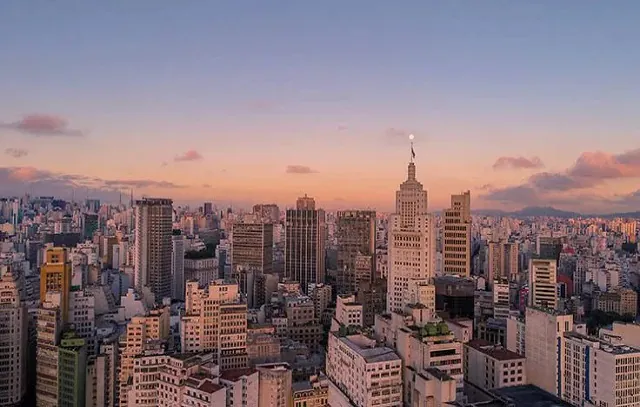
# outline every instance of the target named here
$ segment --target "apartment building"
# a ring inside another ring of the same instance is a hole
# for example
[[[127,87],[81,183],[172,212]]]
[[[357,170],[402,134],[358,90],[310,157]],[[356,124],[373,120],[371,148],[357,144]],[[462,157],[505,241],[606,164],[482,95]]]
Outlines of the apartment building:
[[[483,389],[492,389],[526,384],[526,360],[524,356],[510,351],[501,346],[482,340],[476,339],[464,344],[464,360],[463,367],[465,380]]]
[[[329,380],[328,403],[332,406],[340,406],[353,405],[359,407],[365,407],[376,405],[387,407],[399,407],[403,405],[402,382],[402,361],[392,348],[376,346],[376,341],[361,334],[349,335],[342,331],[330,332],[329,339],[326,367],[327,376]]]
[[[329,382],[326,376],[311,375],[308,380],[295,382],[292,387],[293,407],[324,407],[328,405]]]
[[[222,280],[216,280],[209,285],[201,287],[198,282],[191,281],[186,283],[186,291],[185,314],[181,319],[180,326],[181,346],[182,352],[213,352],[216,357],[216,361],[221,370],[245,368],[248,366],[247,349],[247,306],[240,298],[238,285],[234,282]]]
[[[19,405],[26,391],[27,372],[28,328],[27,309],[23,302],[23,294],[24,280],[21,274],[8,267],[2,274],[0,281],[0,358],[1,362],[0,367],[0,405]]]
[[[258,407],[292,407],[292,371],[290,367],[287,363],[272,363],[268,364],[262,364],[255,367],[259,374],[259,400]]]
[[[226,387],[227,394],[226,407],[254,407],[259,405],[259,374],[257,370],[253,368],[235,369],[223,372],[220,377],[220,384]]]
[[[556,285],[557,281],[557,261],[554,259],[539,259],[530,259],[529,264],[529,306],[540,308],[556,309],[557,304],[557,289]]]

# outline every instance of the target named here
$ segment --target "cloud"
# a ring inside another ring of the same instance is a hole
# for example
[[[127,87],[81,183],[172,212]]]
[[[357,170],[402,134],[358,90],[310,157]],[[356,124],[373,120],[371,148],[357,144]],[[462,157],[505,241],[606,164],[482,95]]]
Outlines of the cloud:
[[[539,157],[528,158],[520,156],[518,157],[502,156],[497,159],[493,165],[494,170],[510,168],[519,169],[536,169],[544,167],[544,165]]]
[[[28,155],[28,151],[26,149],[12,148],[9,148],[5,149],[5,154],[10,156],[14,158],[21,158]]]
[[[575,177],[568,174],[543,172],[532,175],[529,179],[529,184],[542,190],[563,191],[567,191],[577,189],[588,188],[593,186],[597,183],[591,179],[580,177]]]
[[[525,205],[532,205],[537,204],[540,200],[539,195],[535,188],[525,185],[520,185],[516,186],[512,186],[503,188],[494,189],[482,196],[486,200],[502,202],[503,203],[515,203]]]
[[[0,123],[0,129],[6,129],[15,131],[36,136],[54,136],[77,137],[81,137],[85,134],[80,130],[69,128],[66,120],[58,116],[39,114],[33,114],[24,117],[19,121],[7,123]]]
[[[212,185],[206,183],[201,185],[203,186],[201,187],[206,188],[212,188]]]
[[[636,149],[620,154],[611,154],[599,151],[595,152],[584,152],[577,160],[573,167],[569,170],[569,174],[573,176],[599,180],[640,177],[640,149]]]
[[[337,126],[337,131],[342,132],[348,130],[348,126],[343,124],[341,124]]]
[[[316,171],[311,168],[307,166],[301,165],[288,165],[286,168],[286,173],[291,174],[310,174],[318,172]]]
[[[173,161],[180,162],[195,161],[200,160],[203,158],[201,154],[195,150],[188,150],[188,151],[181,155],[175,157]]]
[[[134,188],[137,189],[158,188],[167,189],[175,189],[184,188],[187,186],[176,184],[171,182],[165,181],[159,181],[143,179],[133,180],[123,180],[117,179],[115,180],[104,180],[103,183],[105,186],[120,189]]]

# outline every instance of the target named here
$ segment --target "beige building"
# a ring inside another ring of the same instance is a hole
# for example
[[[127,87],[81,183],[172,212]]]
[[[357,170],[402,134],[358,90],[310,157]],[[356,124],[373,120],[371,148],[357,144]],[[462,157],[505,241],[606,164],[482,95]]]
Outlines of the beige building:
[[[494,280],[498,279],[506,279],[509,281],[516,281],[518,277],[518,244],[503,241],[499,242],[488,242],[488,268],[486,276],[489,284]]]
[[[432,216],[428,214],[427,203],[427,192],[416,178],[416,167],[412,161],[408,167],[407,179],[401,184],[399,189],[396,193],[396,211],[389,219],[388,252],[387,312],[402,311],[405,301],[405,293],[408,289],[410,280],[424,280],[428,281],[434,276],[436,255],[435,246],[435,226]]]
[[[572,314],[564,315],[551,310],[528,307],[526,311],[525,341],[526,345],[526,375],[528,382],[552,394],[558,394],[558,354],[562,354],[564,350],[559,344],[563,333],[573,331],[573,318]]]
[[[348,335],[342,332],[330,332],[326,365],[326,371],[329,381],[328,402],[330,406],[335,407],[351,406],[364,407],[379,405],[390,407],[399,407],[403,405],[402,382],[402,361],[394,351],[387,347],[376,346],[376,341],[361,334]]]
[[[126,331],[123,342],[121,346],[120,363],[120,370],[118,376],[118,380],[119,406],[127,406],[129,402],[130,381],[133,374],[136,358],[148,352],[156,354],[160,354],[164,353],[164,346],[169,337],[170,332],[169,317],[170,312],[168,307],[152,310],[145,316],[134,316],[127,325]]]
[[[187,253],[184,259],[183,266],[184,264],[184,279],[186,282],[191,281],[197,281],[200,285],[207,286],[219,278],[219,259],[212,257],[201,257],[196,253]]]
[[[315,315],[317,318],[321,318],[324,312],[328,307],[332,300],[332,286],[322,283],[313,285],[309,292],[309,296],[310,296],[314,304],[315,310]]]
[[[328,399],[329,383],[327,378],[324,376],[311,375],[308,380],[293,383],[293,407],[323,407],[328,406]]]
[[[181,346],[182,352],[213,352],[215,356],[215,362],[219,365],[221,370],[244,368],[248,367],[248,361],[246,345],[247,337],[247,305],[240,300],[238,285],[234,282],[229,282],[222,280],[216,280],[208,286],[202,287],[196,282],[191,281],[186,284],[186,291],[185,314],[181,319],[180,326]]]
[[[471,215],[470,190],[463,193],[451,196],[451,207],[444,210],[443,217],[443,273],[466,277],[470,276],[471,258]]]
[[[245,221],[234,223],[232,227],[231,243],[232,251],[232,266],[234,269],[238,266],[257,269],[266,274],[272,273],[273,267],[273,224],[254,221],[247,219]]]
[[[524,319],[513,316],[511,316],[505,321],[507,322],[506,333],[506,346],[509,351],[522,355],[526,355],[526,344],[525,340],[526,334],[526,327]]]
[[[259,405],[259,372],[255,369],[248,368],[246,369],[236,369],[223,372],[220,378],[220,384],[226,387],[227,391],[226,407],[254,407]]]
[[[361,210],[337,211],[336,231],[337,243],[337,280],[336,285],[338,294],[352,294],[356,292],[360,282],[370,282],[375,274],[376,267],[375,263],[376,235],[376,212]]]
[[[271,363],[280,361],[281,352],[280,351],[280,340],[275,334],[275,332],[268,333],[258,332],[249,332],[247,335],[247,353],[249,365],[254,366],[258,364]]]
[[[492,389],[505,387],[522,385],[527,383],[526,378],[525,357],[510,351],[499,345],[495,345],[483,340],[477,339],[469,342],[464,345],[464,374],[465,380],[483,389]]]
[[[27,371],[28,331],[27,309],[23,301],[23,294],[24,280],[18,271],[14,271],[10,267],[0,273],[0,357],[2,361],[0,365],[0,406],[20,405],[26,390]]]
[[[555,259],[530,259],[529,264],[529,306],[540,308],[547,308],[553,310],[557,307],[557,288],[556,284],[557,272],[557,263]]]
[[[334,318],[335,329],[332,327],[333,330],[337,330],[339,326],[363,326],[363,308],[362,304],[357,303],[354,295],[337,295],[336,312]]]
[[[613,322],[611,329],[603,328],[600,329],[599,334],[602,339],[613,344],[625,344],[636,348],[640,348],[640,324],[634,323]]]
[[[593,309],[600,310],[606,312],[614,312],[620,315],[631,315],[635,318],[638,313],[638,298],[635,290],[626,288],[617,288],[609,292],[599,292],[593,295]]]
[[[257,365],[256,368],[259,374],[259,400],[258,407],[292,407],[292,371],[290,367],[287,363],[274,363],[268,364]]]
[[[327,231],[325,221],[325,212],[321,209],[316,209],[313,198],[305,196],[298,199],[296,209],[290,209],[286,210],[285,229],[285,275],[288,279],[299,282],[303,292],[308,294],[309,284],[324,283],[325,275],[325,244]]]

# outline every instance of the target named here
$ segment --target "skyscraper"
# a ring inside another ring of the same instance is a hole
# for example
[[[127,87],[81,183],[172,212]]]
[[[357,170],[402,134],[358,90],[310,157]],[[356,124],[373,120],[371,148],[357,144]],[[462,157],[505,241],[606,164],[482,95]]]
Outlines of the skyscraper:
[[[352,294],[356,292],[361,282],[371,282],[376,269],[375,260],[376,215],[375,211],[348,210],[350,211],[337,211],[337,294]]]
[[[488,262],[486,278],[489,285],[493,280],[507,279],[514,282],[517,278],[518,272],[518,244],[516,243],[503,242],[488,242]]]
[[[26,365],[28,340],[27,311],[21,295],[23,282],[22,276],[17,272],[13,272],[9,267],[0,278],[0,357],[3,361],[0,365],[0,406],[19,406],[26,391],[27,369]]]
[[[172,220],[172,200],[160,198],[146,198],[136,201],[135,214],[135,255],[134,276],[136,288],[140,289],[145,285],[153,294],[157,303],[161,302],[163,298],[171,296]]]
[[[451,196],[451,207],[444,210],[443,243],[443,268],[444,274],[458,275],[464,277],[470,276],[471,254],[471,217],[470,190],[463,193]]]
[[[211,202],[204,202],[203,212],[205,216],[213,214],[213,206]]]
[[[69,303],[72,273],[72,266],[67,249],[60,247],[55,247],[46,249],[45,257],[45,261],[41,268],[40,277],[40,301],[45,303],[47,293],[54,293],[59,294],[60,302],[59,306],[62,319],[64,323],[68,322]]]
[[[185,247],[185,237],[180,230],[174,230],[172,234],[172,261],[171,265],[172,285],[172,298],[184,301],[185,291],[185,278],[184,269]]]
[[[529,306],[533,306],[546,309],[555,310],[557,303],[557,289],[556,285],[557,279],[557,264],[555,259],[531,259],[529,263]]]
[[[324,283],[325,265],[325,242],[326,236],[325,213],[323,209],[316,209],[314,199],[305,195],[297,200],[296,209],[290,209],[286,210],[285,233],[285,274],[287,278],[299,282],[302,289],[306,294],[309,283]]]
[[[236,279],[240,286],[240,291],[247,296],[247,300],[249,308],[259,308],[265,301],[264,274],[271,274],[273,267],[273,224],[260,221],[256,219],[246,219],[245,221],[233,224],[231,237],[232,265],[232,278]]]
[[[416,168],[413,160],[409,163],[407,179],[400,185],[400,189],[396,193],[396,212],[391,216],[389,222],[388,259],[389,270],[387,290],[387,311],[392,312],[403,309],[405,297],[404,293],[409,289],[409,280],[419,280],[428,281],[432,278],[435,267],[435,230],[432,217],[427,213],[427,192],[416,178]]]

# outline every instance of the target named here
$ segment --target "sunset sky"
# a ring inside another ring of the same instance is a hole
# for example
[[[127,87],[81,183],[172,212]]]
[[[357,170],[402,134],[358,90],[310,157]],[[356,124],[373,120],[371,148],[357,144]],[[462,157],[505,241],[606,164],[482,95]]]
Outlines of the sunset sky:
[[[289,205],[306,192],[326,208],[369,207],[384,211],[394,208],[394,191],[405,176],[410,152],[408,134],[414,133],[418,177],[428,190],[431,209],[445,208],[450,194],[471,189],[473,208],[514,209],[537,204],[587,212],[640,210],[640,4],[637,0],[441,1],[326,0],[184,1],[167,0],[53,1],[4,0],[0,2],[0,196],[27,192],[71,197],[71,192],[116,200],[113,190],[134,188],[136,195],[168,196],[178,202],[215,201],[220,204],[247,205],[263,201]]]

